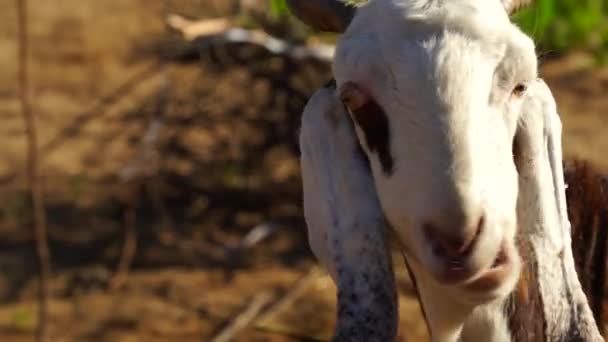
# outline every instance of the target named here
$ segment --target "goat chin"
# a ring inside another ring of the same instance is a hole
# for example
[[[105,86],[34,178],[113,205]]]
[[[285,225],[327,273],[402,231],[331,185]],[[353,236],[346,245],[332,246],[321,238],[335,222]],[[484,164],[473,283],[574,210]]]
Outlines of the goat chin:
[[[604,299],[606,292],[606,261],[608,257],[608,225],[608,176],[602,174],[589,163],[581,160],[571,160],[566,162],[565,173],[565,179],[568,186],[566,192],[568,202],[568,213],[572,226],[572,248],[578,275],[582,286],[594,315],[596,322],[603,322],[605,316]],[[515,301],[522,302],[521,296],[526,297],[530,294],[520,293],[525,288],[526,278],[520,274],[527,272],[522,264],[519,253],[515,253],[516,261],[512,276],[499,287],[486,293],[462,290],[456,287],[442,289],[448,293],[468,304],[490,303],[489,306],[480,306],[471,316],[470,320],[462,332],[462,341],[476,340],[473,338],[467,339],[468,335],[475,336],[483,329],[501,332],[509,331],[509,329],[496,329],[496,326],[507,324],[503,321],[488,323],[488,317],[495,317],[489,313],[493,310],[492,303],[497,299],[511,294]],[[518,311],[509,314],[520,318],[521,327],[512,333],[525,333],[534,330],[535,319],[529,315],[533,311],[529,306],[534,303],[528,303],[528,308],[526,305],[509,308],[507,311]],[[407,250],[394,238],[389,238],[392,250],[398,253]],[[598,324],[601,334],[605,334],[604,324]],[[419,262],[414,258],[410,258],[410,264]],[[510,339],[495,339],[500,341]],[[530,316],[527,320],[523,318]]]
[[[429,267],[426,267],[417,260],[413,258],[409,258],[409,262],[410,266],[417,270],[417,275],[425,278],[427,283],[432,282],[439,295],[448,295],[456,300],[465,306],[475,306],[489,303],[498,299],[503,298],[510,294],[515,287],[518,281],[521,268],[521,259],[515,247],[511,247],[506,257],[502,257],[501,261],[481,270],[473,277],[464,282],[457,284],[447,284],[443,283],[434,276],[426,271]]]

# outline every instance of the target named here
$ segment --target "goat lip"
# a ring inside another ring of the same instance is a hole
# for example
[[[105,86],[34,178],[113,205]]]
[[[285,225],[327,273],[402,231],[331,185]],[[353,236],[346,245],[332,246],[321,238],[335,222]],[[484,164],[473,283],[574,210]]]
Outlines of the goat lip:
[[[515,268],[515,263],[512,256],[507,248],[503,245],[498,254],[492,266],[488,269],[479,274],[479,275],[470,281],[464,284],[464,288],[469,291],[480,292],[489,292],[501,287],[513,272]]]
[[[459,285],[466,281],[475,275],[474,271],[468,267],[465,266],[461,268],[453,268],[453,267],[449,270],[444,270],[437,279],[441,284],[449,286],[452,285]]]

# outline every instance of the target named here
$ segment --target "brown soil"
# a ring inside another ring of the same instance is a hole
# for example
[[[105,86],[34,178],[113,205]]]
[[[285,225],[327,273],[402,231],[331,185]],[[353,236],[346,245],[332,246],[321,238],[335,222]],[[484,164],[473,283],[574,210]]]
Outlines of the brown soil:
[[[166,33],[162,19],[165,12],[162,1],[49,1],[31,0],[30,5],[33,95],[39,124],[54,270],[50,322],[52,341],[205,341],[219,332],[263,292],[273,296],[262,317],[236,337],[240,341],[290,341],[327,338],[331,332],[335,307],[333,285],[325,275],[320,275],[298,296],[286,304],[281,301],[315,265],[308,249],[302,214],[296,138],[301,110],[311,92],[330,78],[328,67],[311,61],[296,62],[250,46],[219,46],[179,60],[162,59],[180,46],[178,38]],[[0,149],[0,341],[31,341],[35,324],[36,256],[33,247],[26,188],[24,131],[16,94],[16,22],[14,2],[0,2],[0,76],[0,135],[4,137]],[[603,170],[608,171],[606,121],[608,70],[590,68],[585,56],[575,55],[547,62],[542,71],[556,95],[563,118],[565,154],[589,159]],[[401,293],[401,336],[417,341],[427,339],[402,263],[397,263]],[[107,290],[120,256],[125,227],[134,225],[138,238],[133,268],[122,288]],[[173,0],[168,11],[199,17],[218,16],[230,8],[228,1]],[[247,250],[236,247],[251,228],[268,225],[276,228],[270,238]],[[145,144],[142,137],[150,135],[157,124],[161,127],[155,145]],[[124,219],[134,213],[135,223]]]

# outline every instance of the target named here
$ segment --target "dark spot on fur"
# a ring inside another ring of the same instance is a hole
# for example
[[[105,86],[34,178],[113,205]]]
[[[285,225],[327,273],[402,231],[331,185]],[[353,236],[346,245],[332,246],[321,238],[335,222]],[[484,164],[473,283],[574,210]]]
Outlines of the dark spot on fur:
[[[512,144],[512,152],[514,163],[518,172],[522,169],[522,149],[520,139],[516,136]]]
[[[577,321],[578,319],[577,315],[571,315],[568,330],[566,334],[567,335],[563,337],[562,341],[567,342],[584,342],[588,340],[582,336],[580,329],[579,331],[579,325]]]
[[[354,119],[358,125],[364,132],[366,145],[371,152],[377,153],[380,162],[384,173],[389,176],[392,174],[394,161],[390,148],[390,131],[387,117],[383,109],[374,101],[370,101],[361,108],[352,113]]]
[[[538,270],[535,262],[531,262],[523,265],[519,281],[517,286],[507,299],[505,307],[505,313],[508,318],[509,330],[510,330],[514,341],[547,341],[547,337],[545,333],[547,329],[547,323],[543,309],[543,302],[536,276]],[[536,260],[528,254],[533,252],[521,242],[519,246],[519,251],[523,258],[531,260]]]

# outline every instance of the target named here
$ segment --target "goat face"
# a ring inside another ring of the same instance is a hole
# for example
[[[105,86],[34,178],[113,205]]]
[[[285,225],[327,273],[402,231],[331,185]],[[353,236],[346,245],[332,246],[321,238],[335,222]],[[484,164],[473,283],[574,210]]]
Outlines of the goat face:
[[[358,138],[370,162],[377,191],[385,216],[400,240],[413,266],[429,280],[449,291],[456,291],[459,297],[477,303],[494,299],[511,291],[519,275],[519,258],[515,246],[518,173],[514,162],[512,146],[526,84],[536,78],[537,68],[533,42],[512,24],[501,2],[484,0],[436,1],[374,0],[360,8],[338,45],[333,66],[339,92],[355,123]]]

